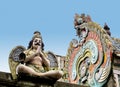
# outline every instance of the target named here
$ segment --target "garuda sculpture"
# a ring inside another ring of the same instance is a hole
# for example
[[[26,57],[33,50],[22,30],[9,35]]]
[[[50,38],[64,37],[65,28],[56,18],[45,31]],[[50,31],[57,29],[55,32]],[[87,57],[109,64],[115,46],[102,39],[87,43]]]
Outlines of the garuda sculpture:
[[[60,70],[56,70],[58,69],[54,70],[53,70],[49,68],[54,68],[54,69],[58,67],[58,61],[56,56],[51,52],[49,52],[45,53],[44,50],[44,46],[41,34],[39,31],[35,31],[37,32],[34,32],[34,37],[33,35],[31,42],[30,40],[29,45],[27,49],[25,47],[21,46],[16,46],[11,52],[9,56],[9,64],[13,79],[15,79],[22,74],[26,74],[32,76],[46,77],[57,80],[61,78],[63,74],[64,73]]]

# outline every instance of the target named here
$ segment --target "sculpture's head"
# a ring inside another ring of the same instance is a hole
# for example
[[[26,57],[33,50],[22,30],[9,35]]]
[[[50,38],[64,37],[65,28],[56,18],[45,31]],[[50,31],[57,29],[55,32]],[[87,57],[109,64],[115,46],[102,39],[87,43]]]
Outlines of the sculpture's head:
[[[80,14],[82,15],[76,14],[75,13],[74,22],[74,28],[76,29],[76,33],[79,38],[82,33],[83,31],[83,33],[87,31],[86,30],[85,28],[81,28],[80,26],[85,23],[92,22],[91,17],[89,15],[85,16],[85,14]]]
[[[76,13],[74,17],[74,26],[80,25],[84,23],[91,22],[92,21],[90,16],[88,14],[86,17],[84,13],[80,15]]]
[[[31,41],[29,43],[28,49],[31,48],[37,48],[39,45],[43,51],[44,49],[44,42],[43,44],[41,33],[39,31],[35,31],[34,34],[34,36],[33,36]]]

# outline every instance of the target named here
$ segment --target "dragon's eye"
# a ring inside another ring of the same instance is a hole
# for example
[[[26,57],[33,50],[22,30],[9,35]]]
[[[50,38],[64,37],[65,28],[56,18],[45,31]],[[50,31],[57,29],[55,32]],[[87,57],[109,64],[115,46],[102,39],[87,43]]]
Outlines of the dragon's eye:
[[[83,23],[83,22],[82,18],[78,18],[77,21],[79,24]]]

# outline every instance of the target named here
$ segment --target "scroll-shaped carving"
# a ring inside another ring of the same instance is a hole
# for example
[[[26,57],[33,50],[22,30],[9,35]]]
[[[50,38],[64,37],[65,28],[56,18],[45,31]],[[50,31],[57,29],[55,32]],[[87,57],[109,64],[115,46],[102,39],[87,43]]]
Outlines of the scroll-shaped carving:
[[[67,61],[68,63],[66,66],[68,70],[68,80],[70,83],[74,83],[82,85],[87,85],[91,87],[101,87],[105,84],[108,79],[109,73],[110,75],[111,67],[111,62],[113,50],[112,41],[111,43],[111,38],[106,32],[100,25],[95,23],[91,21],[87,22],[88,21],[84,22],[80,23],[82,24],[76,25],[79,30],[80,28],[81,33],[79,33],[79,36],[80,40],[78,44],[78,46],[74,47],[73,44],[75,43],[71,42],[70,44],[70,48],[69,46],[67,55],[66,59],[66,63]]]

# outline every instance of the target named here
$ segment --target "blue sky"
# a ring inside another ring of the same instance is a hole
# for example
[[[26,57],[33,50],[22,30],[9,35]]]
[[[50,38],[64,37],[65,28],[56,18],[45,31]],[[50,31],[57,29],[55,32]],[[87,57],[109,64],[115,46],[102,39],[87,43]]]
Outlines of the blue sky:
[[[120,5],[120,1],[118,0],[0,0],[0,50],[0,71],[9,72],[8,57],[11,50],[16,46],[21,45],[27,47],[30,40],[33,35],[33,32],[37,30],[41,32],[45,46],[45,51],[51,51],[55,53],[56,54],[65,56],[66,55],[69,44],[69,43],[73,38],[77,39],[75,31],[73,24],[74,14],[76,13],[80,14],[82,13],[89,14],[92,18],[93,21],[96,22],[102,26],[103,26],[105,22],[106,22],[111,29],[112,35],[113,37],[120,38],[120,25],[120,21],[119,23],[120,17],[120,10],[119,12]]]

